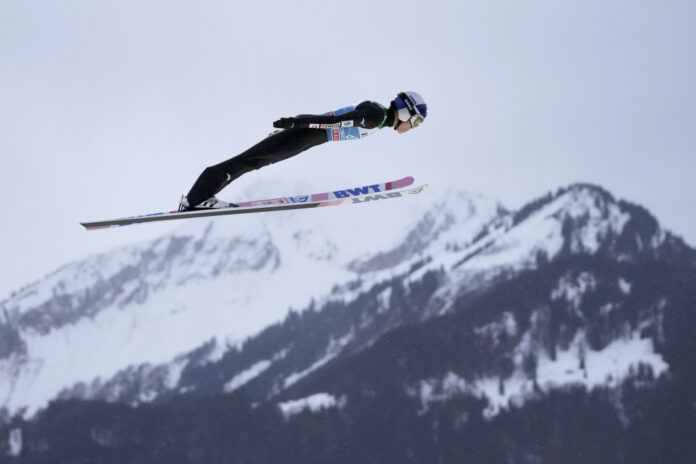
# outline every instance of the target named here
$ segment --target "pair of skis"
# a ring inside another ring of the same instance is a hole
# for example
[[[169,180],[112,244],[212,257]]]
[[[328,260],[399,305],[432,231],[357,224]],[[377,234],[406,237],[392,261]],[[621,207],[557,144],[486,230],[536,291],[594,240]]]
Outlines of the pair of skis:
[[[399,198],[420,193],[428,188],[427,184],[416,187],[407,188],[414,183],[414,178],[410,176],[395,181],[308,195],[286,197],[237,203],[238,207],[231,207],[215,209],[204,209],[181,212],[173,211],[156,213],[116,219],[80,223],[88,230],[94,230],[126,226],[135,224],[159,221],[228,215],[290,210],[363,203],[393,198]]]

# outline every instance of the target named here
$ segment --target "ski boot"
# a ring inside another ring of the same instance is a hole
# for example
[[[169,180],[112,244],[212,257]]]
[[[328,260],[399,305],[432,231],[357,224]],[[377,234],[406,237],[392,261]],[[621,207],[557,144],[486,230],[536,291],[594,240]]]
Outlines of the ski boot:
[[[187,195],[182,195],[179,205],[178,210],[180,212],[199,210],[208,209],[220,209],[225,208],[238,207],[237,204],[224,201],[218,199],[214,196],[210,198],[195,206],[191,207],[186,196]]]

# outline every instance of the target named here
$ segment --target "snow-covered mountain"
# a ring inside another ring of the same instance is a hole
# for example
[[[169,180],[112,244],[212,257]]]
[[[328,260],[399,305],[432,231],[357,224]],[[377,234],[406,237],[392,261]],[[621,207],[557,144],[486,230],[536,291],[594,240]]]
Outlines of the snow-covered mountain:
[[[574,455],[572,462],[633,462],[660,445],[665,462],[689,462],[696,452],[677,431],[696,427],[693,333],[696,328],[696,251],[662,228],[647,211],[592,185],[576,184],[532,201],[518,211],[508,212],[498,202],[466,192],[436,190],[405,200],[331,209],[209,221],[189,221],[169,236],[72,263],[0,302],[0,391],[5,411],[14,416],[0,432],[8,436],[0,451],[17,458],[23,451],[35,461],[99,454],[123,462],[168,462],[186,451],[210,462],[237,455],[239,462],[433,462],[459,462],[474,455],[486,462],[556,462]],[[291,440],[254,441],[271,430]],[[654,431],[673,430],[668,437]]]
[[[417,320],[421,321],[451,312],[457,302],[505,279],[567,254],[596,255],[603,252],[619,262],[649,256],[692,253],[683,243],[661,229],[645,210],[616,200],[602,189],[587,185],[575,185],[535,201],[516,212],[508,212],[496,201],[466,192],[436,190],[401,203],[365,205],[314,212],[297,212],[210,221],[190,221],[173,233],[153,241],[116,250],[67,265],[51,275],[20,290],[0,304],[2,316],[0,354],[0,400],[10,414],[25,409],[31,414],[56,397],[99,398],[137,403],[151,400],[166,392],[206,390],[191,373],[220,366],[223,359],[239,357],[238,366],[224,368],[224,377],[206,387],[231,392],[274,371],[275,378],[266,382],[259,395],[277,394],[341,356],[359,352],[396,327]],[[635,331],[595,352],[587,345],[586,334],[577,332],[557,359],[542,359],[536,381],[558,382],[558,378],[600,385],[610,373],[622,376],[637,362],[649,363],[658,375],[669,369],[650,341]],[[364,298],[379,287],[372,311],[360,310],[360,322],[325,333],[326,345],[314,348],[301,359],[292,356],[292,344],[250,358],[244,341],[283,320],[290,310],[321,309],[340,304],[349,305]],[[579,307],[584,295],[598,286],[592,274],[568,275],[561,278],[548,298]],[[396,309],[395,283],[407,287],[437,274],[435,290],[407,317]],[[497,389],[495,381],[487,378],[466,387],[456,375],[438,379],[424,379],[418,387],[425,404],[438,396],[430,394],[435,385],[446,390],[460,388],[483,393]],[[519,332],[516,320],[506,313],[501,320],[478,329],[494,338]],[[581,351],[600,368],[589,377],[579,372],[561,377]],[[520,345],[514,363],[519,369],[526,352],[533,348],[532,329]],[[512,394],[532,387],[522,376],[498,403],[506,403]],[[623,294],[630,295],[633,282],[623,276],[615,284]]]

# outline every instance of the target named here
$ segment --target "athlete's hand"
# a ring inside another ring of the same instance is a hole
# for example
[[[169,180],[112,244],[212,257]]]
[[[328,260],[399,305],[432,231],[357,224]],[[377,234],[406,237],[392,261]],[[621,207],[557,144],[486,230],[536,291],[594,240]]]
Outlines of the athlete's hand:
[[[295,119],[291,117],[289,118],[281,118],[273,123],[273,126],[276,128],[285,129],[289,129],[294,127],[295,123]]]

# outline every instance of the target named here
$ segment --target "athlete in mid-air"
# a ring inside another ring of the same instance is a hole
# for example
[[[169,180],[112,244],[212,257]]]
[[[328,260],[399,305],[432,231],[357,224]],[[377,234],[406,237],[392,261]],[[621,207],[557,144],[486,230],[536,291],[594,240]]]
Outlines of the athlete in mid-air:
[[[272,124],[278,130],[244,152],[222,163],[206,168],[199,177],[187,195],[182,196],[178,211],[233,207],[237,205],[218,200],[215,195],[237,178],[246,173],[291,157],[313,147],[329,141],[339,141],[363,138],[372,133],[385,127],[391,127],[401,134],[421,124],[427,115],[427,106],[421,96],[415,92],[400,92],[387,108],[373,101],[368,101],[321,115],[301,115],[277,120]]]

